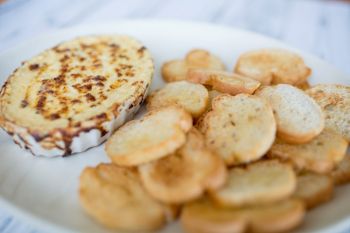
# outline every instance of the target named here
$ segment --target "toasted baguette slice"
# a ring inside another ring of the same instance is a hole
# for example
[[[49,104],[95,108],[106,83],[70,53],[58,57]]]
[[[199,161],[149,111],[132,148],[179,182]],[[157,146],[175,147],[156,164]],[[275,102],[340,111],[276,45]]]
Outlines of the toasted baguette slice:
[[[347,139],[348,142],[350,142],[350,86],[339,85],[329,84],[320,84],[306,91],[321,107],[325,113],[326,118],[325,122],[327,127],[337,131],[338,132],[343,135],[343,137]]]
[[[185,58],[185,61],[187,65],[191,68],[204,68],[218,70],[225,70],[225,66],[221,59],[215,55],[206,50],[200,49],[194,49],[187,53],[187,54]]]
[[[349,154],[344,157],[344,158],[337,166],[332,172],[331,174],[335,184],[338,185],[340,185],[345,184],[350,182],[350,154]]]
[[[341,162],[345,155],[347,148],[347,142],[342,136],[335,132],[326,128],[321,134],[308,143],[304,144],[289,144],[285,142],[278,138],[273,145],[267,155],[272,158],[278,158],[292,162],[295,168],[299,170],[307,170],[312,171],[318,173],[327,173],[331,172],[336,165]]]
[[[235,67],[234,71],[239,74],[253,78],[258,81],[265,85],[273,84],[277,84],[284,83],[294,85],[305,82],[311,73],[311,69],[306,66],[302,58],[298,55],[289,51],[282,49],[262,49],[243,53],[239,58]]]
[[[99,222],[109,228],[132,231],[146,231],[158,229],[166,223],[166,215],[172,212],[170,206],[155,201],[142,187],[139,176],[136,169],[119,167],[112,164],[101,164],[96,167],[89,167],[84,169],[80,177],[80,182],[79,195],[81,204],[87,213]],[[137,224],[134,223],[137,218]]]
[[[241,94],[234,96],[226,95],[217,96],[213,101],[212,105],[213,110],[207,113],[202,121],[198,126],[200,130],[205,136],[206,143],[214,152],[222,157],[228,165],[240,164],[256,160],[263,156],[271,146],[275,138],[276,125],[272,110],[269,104],[264,100],[258,97],[245,94]]]
[[[186,62],[183,60],[172,60],[163,64],[162,68],[161,69],[161,73],[164,80],[164,81],[168,82],[172,82],[184,80],[186,79],[187,72],[188,68]]]
[[[218,206],[213,203],[208,199],[204,197],[196,201],[185,204],[182,210],[180,218],[180,222],[185,232],[190,233],[242,233],[246,231],[248,223],[248,220],[244,214],[244,213],[239,211],[239,209],[231,208],[226,208]]]
[[[290,143],[305,143],[311,140],[323,130],[324,126],[324,116],[322,111],[315,101],[298,88],[285,84],[280,84],[273,87],[265,87],[258,90],[256,94],[257,95],[269,101],[274,111],[277,124],[277,136],[282,139]]]
[[[120,126],[134,115],[145,98],[153,76],[154,66],[150,53],[141,43],[131,37],[119,35],[94,35],[75,38],[64,42],[42,52],[26,61],[12,73],[0,91],[0,125],[13,139],[16,143],[33,154],[47,157],[66,156],[84,151],[90,148],[101,144]]]
[[[208,91],[204,86],[200,84],[196,84],[185,81],[179,81],[166,84],[163,88],[153,92],[147,99],[147,109],[150,110],[156,109],[161,107],[165,107],[171,105],[177,105],[184,108],[188,112],[194,117],[198,117],[206,110],[208,103]]]
[[[251,164],[244,168],[233,168],[229,170],[227,183],[223,187],[215,191],[210,192],[210,195],[215,202],[223,206],[237,206],[266,204],[275,202],[286,198],[292,194],[296,187],[296,176],[291,166],[286,164],[281,163],[275,160],[270,161],[263,161]]]
[[[201,68],[219,70],[225,70],[225,67],[222,61],[216,56],[212,54],[205,50],[198,49],[194,49],[189,52],[183,60],[172,60],[167,62],[162,66],[161,71],[163,79],[167,82],[172,82],[177,81],[186,80],[186,75],[189,68]]]
[[[274,204],[241,208],[227,207],[221,207],[214,204],[205,198],[204,198],[197,201],[185,205],[180,218],[181,224],[186,232],[195,233],[238,233],[249,232],[258,233],[262,232],[266,233],[283,232],[293,229],[302,223],[305,213],[304,207],[301,201],[295,199],[285,200]]]
[[[332,198],[333,194],[333,188],[334,186],[332,178],[327,175],[318,174],[309,172],[300,174],[297,178],[297,188],[293,196],[300,199],[305,203],[306,208],[310,209],[322,204],[328,201]]]
[[[199,83],[205,85],[210,85],[213,89],[223,93],[227,93],[233,95],[241,93],[252,94],[260,86],[260,82],[250,78],[244,76],[223,71],[219,71],[203,69],[189,69],[187,76],[187,80],[195,83]]]
[[[214,190],[222,186],[226,179],[226,166],[222,159],[218,156],[213,154],[206,148],[203,137],[199,131],[194,128],[187,134],[187,142],[179,149],[174,153],[166,157],[150,163],[142,165],[139,168],[141,179],[147,191],[155,198],[166,203],[183,203],[194,199],[200,196],[206,190]]]
[[[252,207],[248,207],[247,214],[250,221],[249,228],[249,232],[256,233],[265,233],[288,232],[301,224],[304,218],[305,214],[305,209],[304,205],[300,200],[294,199],[287,199],[273,204],[261,206]]]
[[[186,137],[186,132],[188,132],[192,126],[192,118],[186,111],[179,107],[173,106],[162,108],[157,110],[151,111],[141,119],[131,121],[117,130],[107,141],[105,148],[107,154],[115,164],[123,166],[133,166],[152,161],[173,153],[177,149],[185,143]]]

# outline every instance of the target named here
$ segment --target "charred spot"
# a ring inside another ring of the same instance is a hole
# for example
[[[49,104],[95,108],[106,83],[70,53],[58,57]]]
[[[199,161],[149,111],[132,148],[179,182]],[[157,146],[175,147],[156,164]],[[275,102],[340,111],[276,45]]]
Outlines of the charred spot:
[[[54,94],[54,91],[52,90],[47,90],[46,93],[49,94]]]
[[[123,54],[121,54],[117,56],[121,59],[124,59],[129,60],[129,57]]]
[[[129,70],[124,74],[129,77],[136,75],[135,74],[133,71]]]
[[[97,86],[103,87],[104,85],[104,83],[102,82],[98,82],[94,84]]]
[[[40,135],[36,133],[31,132],[33,133],[31,133],[32,136],[35,140],[37,142],[41,141],[42,138],[41,135]]]
[[[89,76],[87,77],[82,80],[84,84],[85,83],[92,81],[91,80],[91,76]],[[78,84],[77,83],[77,85],[78,85]]]
[[[83,85],[82,88],[84,90],[88,90],[89,92],[92,88],[92,84],[86,84],[88,85]]]
[[[69,56],[65,54],[60,60],[60,62],[64,62],[68,60],[69,58]]]
[[[32,64],[29,66],[29,70],[33,71],[39,69],[40,65],[39,67],[39,64]]]
[[[113,82],[110,86],[111,89],[115,89],[119,87],[124,83],[125,83],[126,80],[124,79],[120,79],[116,80],[114,83]]]
[[[80,73],[74,73],[70,75],[74,78],[78,78],[82,76]]]
[[[102,113],[98,115],[94,118],[101,120],[106,120],[107,118],[107,114],[106,113]]]
[[[138,55],[141,57],[144,55],[144,50],[145,52],[146,48],[147,47],[143,46],[137,50]]]
[[[82,103],[81,102],[81,100],[77,99],[73,99],[72,102],[74,104]]]
[[[63,106],[65,107],[61,108],[59,112],[62,114],[69,112],[68,111],[68,106]],[[63,102],[62,104],[64,104]]]
[[[61,67],[60,72],[63,74],[69,71],[69,66],[66,64],[65,64]]]
[[[53,79],[56,84],[60,85],[65,83],[64,76],[62,75],[60,75],[54,78]]]
[[[27,103],[29,102],[25,99],[21,101],[21,107],[23,108],[27,107],[29,103]]]
[[[0,96],[3,96],[7,87],[8,83],[8,80],[6,80],[2,87],[0,91]]]
[[[95,76],[92,78],[92,80],[97,81],[106,81],[106,77],[99,75]]]
[[[118,76],[122,76],[122,74],[119,68],[116,68],[115,71],[116,72]]]
[[[31,134],[37,143],[38,142],[43,141],[45,139],[51,136],[48,134],[42,135],[35,131],[33,132],[31,132]]]
[[[95,47],[94,45],[90,45],[83,43],[81,43],[80,46],[82,49],[87,49]]]
[[[60,115],[57,113],[53,113],[55,114],[51,114],[49,118],[51,119],[49,120],[55,120],[60,118]]]
[[[87,100],[93,102],[91,101],[96,101],[96,99],[92,94],[88,93],[85,95],[85,96]]]
[[[107,131],[101,127],[100,129],[99,129],[101,133],[101,137],[103,137],[109,132]]]
[[[145,96],[143,95],[142,94],[140,104],[143,104],[145,100]]]
[[[120,46],[118,44],[112,43],[108,45],[110,46],[108,47],[110,47],[114,49],[119,49]]]
[[[120,68],[123,69],[130,69],[134,67],[132,65],[124,64],[120,64]]]
[[[59,48],[59,46],[57,46],[52,49],[57,53],[63,53],[68,52],[71,50],[68,48]]]
[[[44,108],[45,104],[45,102],[47,98],[46,96],[40,96],[36,106],[37,110],[39,110],[39,111]]]
[[[100,63],[95,63],[94,62],[93,67],[96,68],[102,67],[102,64]]]
[[[79,60],[81,62],[85,61],[87,59],[83,57],[80,57]]]
[[[86,92],[92,90],[92,84],[87,84],[83,85],[79,84],[76,84],[72,86],[80,92]]]

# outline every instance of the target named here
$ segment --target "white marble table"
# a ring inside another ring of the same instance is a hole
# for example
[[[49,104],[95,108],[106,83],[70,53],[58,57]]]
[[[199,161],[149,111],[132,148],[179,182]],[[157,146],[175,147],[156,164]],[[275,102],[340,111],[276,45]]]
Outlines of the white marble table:
[[[30,38],[53,30],[78,24],[132,18],[166,18],[203,21],[243,28],[264,34],[281,40],[295,47],[305,50],[318,56],[333,64],[348,74],[350,79],[350,4],[343,2],[331,0],[326,1],[296,0],[292,1],[286,0],[46,0],[8,0],[0,6],[0,53]],[[42,231],[33,229],[30,225],[19,220],[5,211],[0,209],[0,233],[33,233]]]

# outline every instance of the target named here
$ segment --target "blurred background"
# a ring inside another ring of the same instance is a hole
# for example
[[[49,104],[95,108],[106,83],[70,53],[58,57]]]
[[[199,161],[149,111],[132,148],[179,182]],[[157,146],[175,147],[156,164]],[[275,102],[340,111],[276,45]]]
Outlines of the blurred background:
[[[0,0],[0,53],[4,52],[17,44],[44,33],[74,25],[139,18],[192,20],[206,22],[240,28],[263,34],[283,41],[293,46],[311,53],[333,64],[344,72],[350,75],[350,1],[326,0],[45,0]],[[0,209],[0,233],[41,233]]]
[[[91,23],[124,19],[142,18],[165,19],[175,19],[201,21],[241,28],[264,34],[283,41],[295,47],[312,53],[317,56],[323,58],[350,75],[350,0],[345,1],[331,0],[45,0],[0,0],[0,53],[9,48],[32,37],[58,29],[84,23]]]

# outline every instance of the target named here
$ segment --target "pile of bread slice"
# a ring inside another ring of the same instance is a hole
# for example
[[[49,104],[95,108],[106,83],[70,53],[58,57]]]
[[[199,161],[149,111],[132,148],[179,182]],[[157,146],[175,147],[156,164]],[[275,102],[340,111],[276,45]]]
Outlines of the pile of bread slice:
[[[315,207],[331,199],[334,185],[343,184],[350,181],[350,156],[346,155],[350,134],[350,86],[323,84],[310,87],[307,80],[311,72],[299,55],[282,49],[264,49],[247,52],[239,57],[233,72],[228,72],[220,59],[206,50],[191,50],[184,59],[174,60],[165,63],[162,68],[162,75],[167,84],[162,88],[151,93],[147,100],[147,112],[142,118],[133,120],[120,127],[107,141],[105,149],[112,162],[86,168],[80,176],[80,200],[86,212],[104,225],[111,228],[143,232],[158,229],[178,217],[185,232],[279,232],[288,231],[301,224],[307,210]]]

